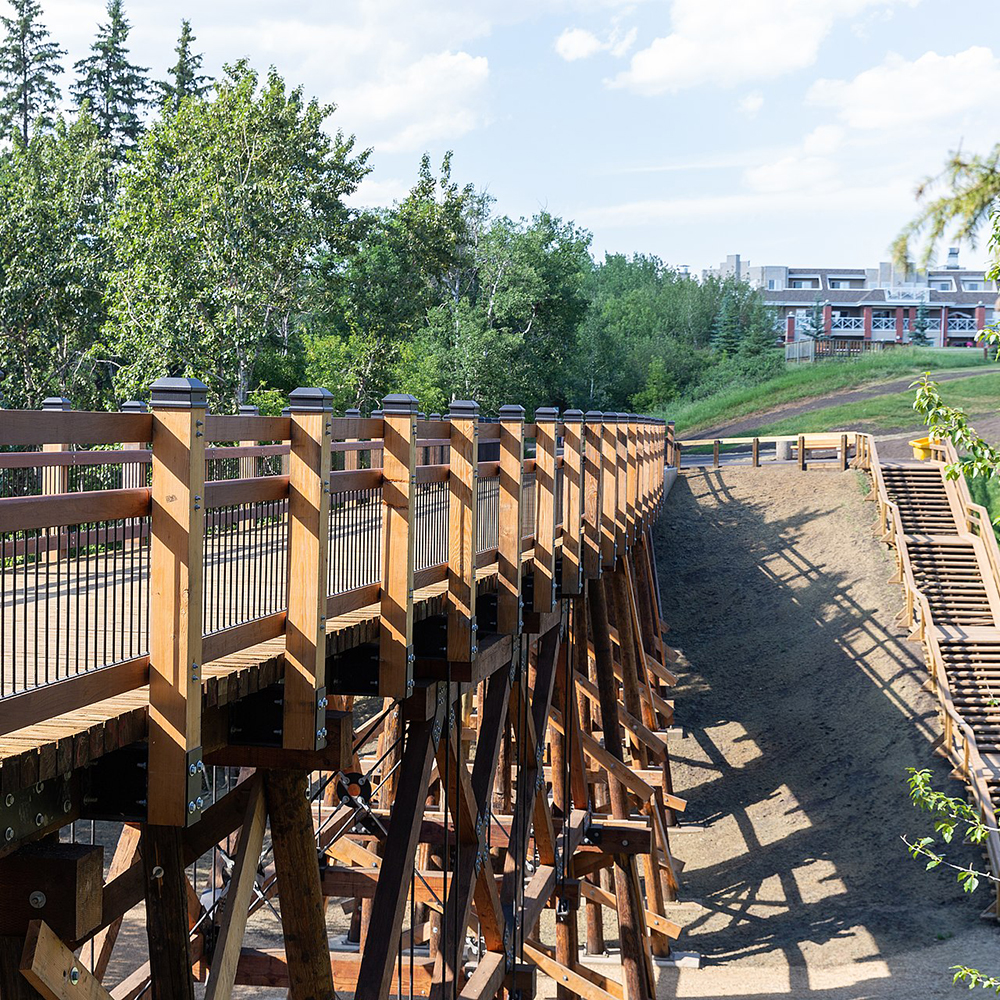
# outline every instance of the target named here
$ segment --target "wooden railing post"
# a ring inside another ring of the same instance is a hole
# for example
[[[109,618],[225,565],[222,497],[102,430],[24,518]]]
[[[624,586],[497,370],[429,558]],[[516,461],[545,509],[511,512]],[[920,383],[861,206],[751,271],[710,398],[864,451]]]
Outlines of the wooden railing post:
[[[798,448],[798,461],[799,469],[803,471],[807,468],[806,454],[805,435],[799,435],[797,444]]]
[[[589,411],[585,414],[584,435],[584,508],[583,563],[585,579],[596,579],[601,577],[603,537],[602,519],[603,511],[603,413],[599,411]]]
[[[628,415],[626,455],[627,468],[626,489],[626,539],[629,550],[635,545],[638,537],[639,498],[639,473],[640,445],[638,416],[633,413]]]
[[[563,417],[563,477],[562,556],[560,587],[563,596],[578,595],[582,592],[583,570],[583,469],[584,451],[582,411],[575,409],[566,411]]]
[[[628,549],[626,514],[627,509],[628,445],[628,413],[617,412],[616,436],[616,499],[615,534],[617,553],[623,558]]]
[[[181,827],[200,819],[202,776],[201,748],[204,503],[206,386],[195,378],[162,378],[152,385],[152,486],[150,564],[150,687],[149,700],[148,823],[155,825]]]
[[[68,466],[51,466],[42,468],[41,484],[43,495],[51,495],[68,493]],[[71,411],[73,407],[71,401],[64,397],[50,397],[43,400],[42,409],[47,412],[58,411]],[[48,443],[42,445],[42,452],[48,454],[66,452],[70,450],[70,442]]]
[[[505,405],[500,408],[499,520],[498,537],[498,633],[520,634],[522,630],[521,572],[521,507],[523,472],[524,432],[524,408],[518,405]]]
[[[379,696],[397,699],[406,698],[413,688],[413,585],[415,554],[415,526],[413,522],[413,498],[415,493],[417,400],[409,394],[392,394],[383,399],[383,459],[382,584],[380,627],[380,643]]]
[[[538,408],[535,412],[536,440],[535,476],[536,484],[536,526],[533,565],[534,578],[533,595],[533,611],[546,614],[553,610],[556,590],[555,571],[555,481],[556,437],[558,410],[554,408]]]
[[[675,460],[674,446],[675,440],[675,424],[673,420],[666,423],[665,431],[666,435],[665,442],[665,447],[664,464],[668,466],[679,464]]]
[[[755,468],[759,467],[760,463],[759,452],[759,438],[755,437],[752,441],[752,466]]]
[[[322,388],[296,388],[290,395],[290,436],[288,522],[288,600],[284,683],[283,742],[284,749],[312,750],[326,747],[325,713],[326,615],[330,522],[330,490],[333,394]]]
[[[254,478],[258,477],[258,457],[252,455],[239,458],[239,478],[243,479]],[[248,404],[240,404],[238,411],[240,416],[259,416],[259,406]],[[248,440],[238,442],[240,448],[256,447],[259,442]]]
[[[605,412],[601,425],[601,496],[602,500],[601,525],[601,554],[602,568],[613,570],[617,556],[617,542],[616,538],[617,522],[617,414]]]
[[[359,467],[359,452],[355,450],[348,450],[344,452],[344,464],[343,466],[345,471],[356,471]],[[361,419],[361,411],[356,408],[346,409],[344,414],[346,418],[357,419]],[[348,435],[345,439],[345,443],[356,443],[359,439],[355,436]]]
[[[450,662],[471,663],[478,653],[476,610],[476,561],[478,505],[477,501],[478,463],[478,425],[479,405],[473,401],[457,401],[450,404],[449,534],[448,543],[448,610],[447,657]]]
[[[122,472],[122,488],[126,489],[141,488],[146,486],[145,466],[141,463],[134,462],[123,463]],[[127,400],[121,404],[121,412],[134,413],[146,413],[148,408],[146,403],[141,400]],[[121,444],[122,451],[139,450],[144,448],[149,442],[125,442]]]

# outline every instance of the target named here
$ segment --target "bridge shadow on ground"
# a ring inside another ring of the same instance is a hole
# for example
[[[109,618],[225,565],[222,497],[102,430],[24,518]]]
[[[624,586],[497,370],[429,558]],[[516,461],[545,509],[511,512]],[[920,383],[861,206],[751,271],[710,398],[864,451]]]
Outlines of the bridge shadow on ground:
[[[686,862],[682,898],[693,901],[675,910],[687,927],[679,947],[703,953],[708,969],[661,973],[669,995],[710,997],[751,995],[930,996],[951,988],[948,967],[964,957],[941,942],[980,928],[977,915],[990,901],[985,892],[964,898],[952,878],[909,859],[899,835],[927,833],[931,824],[908,804],[906,767],[931,767],[939,787],[961,795],[942,758],[933,753],[939,729],[934,700],[921,686],[926,678],[921,651],[892,623],[901,603],[900,590],[886,583],[895,565],[871,535],[875,507],[862,502],[857,474],[736,469],[679,477],[657,529],[656,544],[664,618],[672,626],[667,640],[682,650],[686,669],[676,698],[683,739],[673,741],[675,783],[690,802],[685,820],[710,824],[706,833],[677,835],[675,852]],[[929,948],[939,975],[910,994],[897,992],[890,981],[903,954]],[[954,847],[956,861],[981,863],[978,852]]]

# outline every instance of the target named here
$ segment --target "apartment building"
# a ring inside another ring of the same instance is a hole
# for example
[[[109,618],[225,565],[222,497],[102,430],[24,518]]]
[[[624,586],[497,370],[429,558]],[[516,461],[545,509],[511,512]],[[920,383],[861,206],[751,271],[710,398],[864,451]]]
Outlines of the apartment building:
[[[820,333],[842,339],[864,339],[909,343],[913,332],[923,326],[930,343],[935,346],[958,346],[977,343],[983,328],[993,322],[997,297],[996,281],[987,280],[985,272],[961,267],[958,248],[952,248],[943,267],[904,272],[886,261],[873,268],[804,268],[772,265],[752,266],[737,255],[729,255],[719,268],[707,273],[744,280],[761,289],[767,302],[778,310],[786,341],[806,340],[818,326]]]

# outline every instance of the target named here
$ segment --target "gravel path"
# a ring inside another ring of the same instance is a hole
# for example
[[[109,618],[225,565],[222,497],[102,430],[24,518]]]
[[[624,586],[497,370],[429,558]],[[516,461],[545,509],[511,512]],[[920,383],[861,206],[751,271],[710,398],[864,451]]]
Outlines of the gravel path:
[[[949,966],[959,962],[997,971],[1000,933],[977,916],[989,904],[988,890],[964,897],[952,879],[909,859],[899,836],[931,832],[907,801],[906,767],[931,767],[938,787],[960,795],[944,761],[932,753],[939,728],[935,700],[921,687],[926,673],[919,651],[894,624],[901,591],[885,582],[894,568],[890,557],[872,537],[874,506],[863,502],[861,474],[742,469],[683,474],[674,486],[657,531],[659,577],[670,641],[682,651],[682,683],[675,692],[682,738],[672,741],[675,785],[690,803],[684,821],[708,823],[707,832],[673,837],[675,853],[685,862],[683,899],[671,914],[686,926],[680,947],[705,956],[701,970],[661,970],[658,995],[688,997],[822,996],[823,1000],[908,999],[954,996]],[[971,850],[956,846],[957,858],[979,862]]]

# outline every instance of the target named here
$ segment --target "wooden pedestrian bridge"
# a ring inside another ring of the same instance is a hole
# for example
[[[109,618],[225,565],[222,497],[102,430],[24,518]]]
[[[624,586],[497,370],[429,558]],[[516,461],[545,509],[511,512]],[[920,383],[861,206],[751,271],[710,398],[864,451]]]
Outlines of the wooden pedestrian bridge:
[[[40,410],[0,413],[0,998],[185,998],[202,981],[206,998],[230,997],[236,985],[286,989],[291,998],[414,996],[530,998],[540,973],[556,980],[561,995],[614,1000],[654,996],[656,961],[667,959],[680,928],[664,914],[679,884],[668,838],[686,804],[672,792],[667,740],[672,721],[673,650],[664,642],[649,532],[663,499],[668,440],[665,423],[628,414],[566,412],[506,406],[489,422],[467,401],[427,420],[410,396],[388,396],[379,412],[335,416],[325,389],[296,389],[283,416],[207,414],[205,385],[187,378],[155,382],[149,405],[129,402],[120,413],[80,413],[58,398]],[[621,982],[580,963],[578,910],[587,911],[587,950],[603,954],[605,922],[619,940]]]
[[[880,463],[874,441],[858,434],[679,445],[665,422],[626,414],[537,409],[530,424],[517,405],[486,421],[468,401],[426,419],[409,396],[389,396],[375,413],[334,415],[324,389],[296,389],[281,417],[208,414],[205,385],[185,378],[155,382],[149,404],[128,403],[120,413],[82,413],[53,398],[39,411],[0,411],[0,998],[167,998],[228,998],[241,986],[302,998],[420,996],[529,1000],[544,975],[563,999],[648,1000],[682,930],[669,916],[680,886],[670,838],[691,833],[669,772],[676,652],[665,641],[650,532],[677,464],[869,470],[883,539],[894,546],[906,603],[901,617],[923,643],[944,719],[944,745],[981,809],[991,814],[998,781],[1000,635],[997,546],[985,514],[945,472],[955,453],[936,445],[931,462]],[[619,962],[615,977],[584,963],[615,940]],[[1000,854],[993,834],[987,845],[995,871]]]

